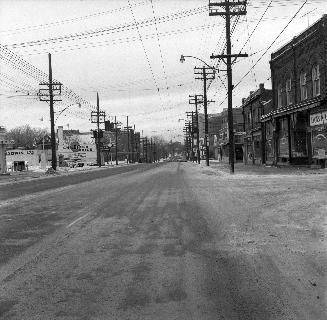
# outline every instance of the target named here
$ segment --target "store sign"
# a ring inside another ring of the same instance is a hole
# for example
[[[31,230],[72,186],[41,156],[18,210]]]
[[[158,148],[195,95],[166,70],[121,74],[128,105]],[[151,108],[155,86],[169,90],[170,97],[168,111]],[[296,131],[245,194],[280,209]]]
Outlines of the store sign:
[[[34,150],[13,150],[11,151],[7,151],[6,154],[8,156],[25,155],[34,155]]]
[[[327,111],[319,113],[311,115],[310,116],[310,126],[314,126],[318,125],[327,124]]]

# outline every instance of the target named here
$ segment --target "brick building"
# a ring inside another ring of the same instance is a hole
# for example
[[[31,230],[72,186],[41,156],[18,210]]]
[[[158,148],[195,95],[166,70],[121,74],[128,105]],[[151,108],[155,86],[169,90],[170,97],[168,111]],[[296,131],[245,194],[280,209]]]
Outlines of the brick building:
[[[125,130],[118,129],[117,134],[117,150],[118,160],[122,161],[128,158],[130,162],[137,162],[140,158],[142,150],[141,149],[140,132],[135,132],[132,128],[128,132]],[[115,143],[116,139],[116,134],[111,127],[110,131],[104,131],[104,136],[103,141],[104,145],[112,146],[108,151],[104,152],[105,156],[105,161],[109,161],[112,157],[115,161],[116,147]]]
[[[308,165],[317,164],[325,166],[327,157],[327,106],[326,102],[327,88],[327,14],[322,18],[288,43],[272,54],[270,63],[273,94],[272,100],[273,110],[269,113],[262,116],[263,125],[267,142],[271,139],[271,150],[265,149],[265,162],[272,162],[276,164],[304,164]],[[273,158],[269,153],[273,149]]]
[[[233,116],[234,138],[234,152],[236,161],[243,161],[243,134],[244,128],[242,108],[238,107],[233,109]],[[220,114],[221,120],[221,127],[218,134],[217,138],[217,142],[219,158],[225,159],[229,159],[229,142],[228,119],[228,111],[226,107]]]
[[[244,160],[245,164],[251,163],[254,164],[261,164],[263,156],[263,149],[262,142],[263,144],[261,125],[261,118],[264,113],[269,111],[271,111],[264,107],[266,102],[272,99],[272,90],[264,88],[264,84],[260,84],[258,90],[250,92],[248,97],[242,99],[243,118],[244,126]]]
[[[221,114],[209,114],[208,117],[208,125],[209,145],[209,157],[212,158],[218,159],[218,152],[217,137],[222,126],[222,118]]]

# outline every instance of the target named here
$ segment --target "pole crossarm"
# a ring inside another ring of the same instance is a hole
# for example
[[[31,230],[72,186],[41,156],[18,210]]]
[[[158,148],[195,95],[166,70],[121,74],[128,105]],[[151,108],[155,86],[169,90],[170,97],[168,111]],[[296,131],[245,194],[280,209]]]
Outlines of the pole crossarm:
[[[189,95],[189,104],[193,105],[198,104],[202,104],[203,102],[203,95]]]
[[[195,67],[194,70],[194,74],[196,75],[200,75],[200,77],[197,77],[194,79],[199,80],[204,80],[205,77],[207,81],[208,80],[212,80],[215,79],[215,72],[211,68],[203,67]]]
[[[217,55],[213,55],[213,54],[209,57],[212,59],[224,59],[229,57],[233,58],[242,57],[248,57],[248,54],[234,54],[226,55],[228,54]]]
[[[209,16],[236,16],[245,15],[247,14],[246,7],[247,1],[230,1],[226,0],[220,1],[214,0],[216,1],[211,1],[209,0]]]

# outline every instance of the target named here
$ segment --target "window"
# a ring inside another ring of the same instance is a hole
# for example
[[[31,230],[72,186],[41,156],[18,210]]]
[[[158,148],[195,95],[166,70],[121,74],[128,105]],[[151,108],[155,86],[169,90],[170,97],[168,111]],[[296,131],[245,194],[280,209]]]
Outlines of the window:
[[[286,84],[286,104],[288,105],[292,104],[292,94],[291,90],[292,88],[291,79],[287,79]]]
[[[313,91],[313,97],[320,95],[320,78],[319,65],[314,65],[312,69],[312,73]]]
[[[301,72],[300,77],[300,93],[301,101],[306,100],[307,98],[307,93],[306,78],[306,74],[305,72]]]
[[[277,96],[278,100],[277,102],[278,104],[278,108],[282,107],[282,86],[283,85],[279,84],[277,90],[278,98]]]

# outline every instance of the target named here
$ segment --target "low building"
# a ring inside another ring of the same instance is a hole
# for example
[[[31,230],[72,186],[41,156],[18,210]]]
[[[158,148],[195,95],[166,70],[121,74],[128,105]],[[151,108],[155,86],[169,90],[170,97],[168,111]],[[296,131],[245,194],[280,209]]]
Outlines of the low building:
[[[263,141],[262,135],[263,135],[261,122],[261,118],[268,110],[264,106],[267,101],[271,101],[272,97],[272,90],[265,88],[263,82],[256,91],[251,91],[248,97],[242,99],[243,120],[244,124],[244,163],[247,164],[249,163],[254,164],[261,164],[262,162],[264,150]]]
[[[222,126],[222,121],[221,123],[222,117],[220,113],[218,114],[209,114],[208,117],[208,124],[209,144],[209,157],[212,158],[218,159],[219,155],[218,149],[217,138],[220,130]]]
[[[243,161],[243,139],[244,127],[243,118],[242,107],[233,108],[233,119],[234,141],[234,153],[235,161]],[[217,142],[219,158],[221,160],[229,160],[229,141],[228,118],[228,109],[226,108],[220,113],[221,121],[221,128],[218,133]]]
[[[80,162],[93,164],[97,164],[97,151],[94,137],[92,131],[86,132],[81,132],[78,130],[63,130],[63,126],[59,126],[57,132],[58,145],[57,150],[57,155],[59,159],[59,166],[63,166],[72,164]]]

